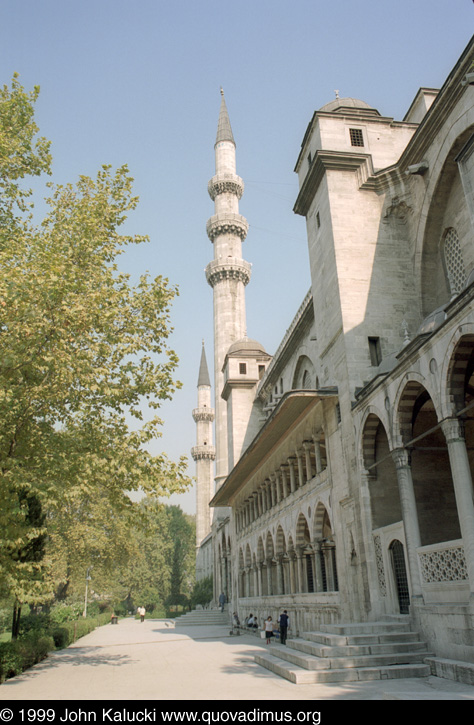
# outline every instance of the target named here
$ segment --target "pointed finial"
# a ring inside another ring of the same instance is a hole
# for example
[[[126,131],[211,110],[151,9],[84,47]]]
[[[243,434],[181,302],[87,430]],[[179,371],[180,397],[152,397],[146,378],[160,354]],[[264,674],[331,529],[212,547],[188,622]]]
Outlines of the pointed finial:
[[[230,141],[235,144],[233,136],[228,113],[225,101],[224,94],[222,86],[220,90],[222,96],[218,124],[216,143],[223,141]]]
[[[404,339],[403,346],[405,346],[411,342],[409,334],[408,325],[408,324],[405,319],[402,322],[402,328],[404,335]]]

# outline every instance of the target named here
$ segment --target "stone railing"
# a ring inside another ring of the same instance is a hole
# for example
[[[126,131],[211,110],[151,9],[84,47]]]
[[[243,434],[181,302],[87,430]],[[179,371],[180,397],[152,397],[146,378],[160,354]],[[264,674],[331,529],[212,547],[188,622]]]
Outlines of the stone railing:
[[[422,547],[417,550],[420,564],[421,575],[423,583],[427,584],[445,582],[455,582],[466,581],[468,578],[467,567],[462,540],[456,540]]]

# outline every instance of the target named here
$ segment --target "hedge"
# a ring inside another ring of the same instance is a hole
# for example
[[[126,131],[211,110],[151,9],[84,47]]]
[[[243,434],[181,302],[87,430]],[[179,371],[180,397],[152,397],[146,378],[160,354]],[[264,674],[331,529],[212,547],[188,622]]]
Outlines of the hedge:
[[[46,629],[41,629],[33,627],[17,640],[0,643],[0,682],[20,674],[25,670],[44,659],[50,651],[64,648],[81,637],[93,631],[96,627],[104,625],[110,622],[110,613],[104,613],[96,617],[84,618],[69,622],[64,622],[59,626],[54,624]]]

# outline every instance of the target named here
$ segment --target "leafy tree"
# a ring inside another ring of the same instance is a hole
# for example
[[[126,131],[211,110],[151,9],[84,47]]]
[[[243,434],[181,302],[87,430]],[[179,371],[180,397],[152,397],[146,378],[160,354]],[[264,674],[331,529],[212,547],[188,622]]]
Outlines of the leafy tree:
[[[126,538],[119,522],[132,508],[125,492],[141,489],[155,496],[186,489],[185,459],[173,464],[163,455],[151,455],[145,446],[160,434],[161,421],[156,413],[162,401],[170,398],[179,384],[173,380],[178,358],[168,344],[170,332],[170,305],[177,291],[165,278],[143,275],[136,285],[118,268],[118,257],[128,245],[142,243],[148,238],[119,233],[129,213],[138,205],[126,165],[114,172],[105,165],[94,179],[82,176],[75,185],[50,186],[49,211],[41,224],[34,224],[28,205],[31,191],[22,187],[22,179],[50,171],[49,142],[38,138],[33,118],[38,89],[26,94],[15,76],[10,89],[5,86],[0,94],[0,417],[0,587],[13,595],[18,603],[44,601],[65,578],[54,581],[54,561],[45,554],[46,533],[51,537],[51,551],[59,551],[58,543],[71,533],[68,565],[74,572],[99,553],[104,569],[116,560],[119,547],[110,545]],[[148,409],[151,419],[144,421],[143,408]]]
[[[205,606],[210,603],[213,598],[213,577],[211,576],[195,582],[190,600],[193,608],[198,605]]]
[[[195,571],[195,525],[194,518],[183,513],[179,506],[167,506],[166,511],[169,520],[168,525],[173,544],[169,562],[171,573],[171,585],[170,592],[167,602],[171,604],[188,604],[194,581]]]

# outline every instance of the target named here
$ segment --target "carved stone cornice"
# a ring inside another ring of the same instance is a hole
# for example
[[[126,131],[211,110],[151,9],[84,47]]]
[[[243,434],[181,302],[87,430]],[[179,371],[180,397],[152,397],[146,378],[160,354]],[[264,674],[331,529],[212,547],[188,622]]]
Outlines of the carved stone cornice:
[[[194,446],[191,450],[191,454],[194,460],[194,461],[203,460],[215,460],[216,456],[216,450],[214,446],[202,446]]]
[[[241,241],[242,241],[246,238],[248,230],[248,222],[242,215],[230,212],[226,212],[212,216],[208,221],[206,227],[207,234],[212,243],[219,236],[223,234],[233,234],[240,237]]]
[[[216,175],[208,182],[208,192],[213,202],[218,194],[227,193],[234,194],[240,200],[243,194],[244,188],[244,182],[240,177],[234,174],[225,173]]]
[[[207,281],[212,288],[220,281],[232,279],[240,281],[246,286],[249,282],[251,274],[251,265],[243,259],[233,258],[229,257],[224,263],[219,260],[214,260],[208,264],[205,271]]]
[[[318,188],[327,170],[347,171],[358,172],[359,178],[359,186],[366,182],[368,178],[373,175],[372,155],[352,152],[326,151],[319,150],[316,154],[311,167],[303,183],[293,209],[294,213],[304,216],[308,213],[311,204]]]
[[[207,421],[212,422],[215,417],[215,413],[214,409],[208,408],[197,408],[193,410],[192,415],[195,422],[202,421]]]

